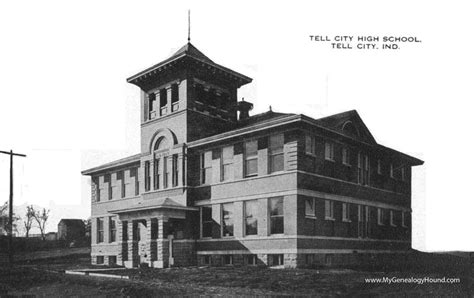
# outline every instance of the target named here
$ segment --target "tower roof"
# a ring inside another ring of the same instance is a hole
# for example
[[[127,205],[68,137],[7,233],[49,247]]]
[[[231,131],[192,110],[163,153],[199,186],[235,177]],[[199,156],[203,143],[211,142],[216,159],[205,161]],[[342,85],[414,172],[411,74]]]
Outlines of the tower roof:
[[[143,81],[155,75],[169,67],[174,66],[183,61],[189,59],[196,63],[200,64],[205,67],[224,74],[238,81],[240,86],[252,82],[251,78],[220,65],[214,62],[189,42],[188,42],[170,57],[128,78],[127,82],[138,85]]]

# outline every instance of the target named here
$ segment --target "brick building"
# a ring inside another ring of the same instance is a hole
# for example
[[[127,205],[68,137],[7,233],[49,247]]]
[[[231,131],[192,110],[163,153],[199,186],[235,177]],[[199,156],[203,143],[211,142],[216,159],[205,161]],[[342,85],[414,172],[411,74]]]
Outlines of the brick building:
[[[189,43],[171,57],[131,77],[127,81],[141,89],[141,153],[84,171],[92,180],[92,263],[97,264],[117,264],[133,267],[144,262],[153,267],[200,265],[259,265],[294,267],[360,262],[366,257],[403,252],[411,248],[411,168],[424,163],[420,160],[378,144],[355,110],[315,120],[303,115],[270,111],[250,117],[251,103],[237,100],[237,88],[252,81],[248,77],[215,63]]]

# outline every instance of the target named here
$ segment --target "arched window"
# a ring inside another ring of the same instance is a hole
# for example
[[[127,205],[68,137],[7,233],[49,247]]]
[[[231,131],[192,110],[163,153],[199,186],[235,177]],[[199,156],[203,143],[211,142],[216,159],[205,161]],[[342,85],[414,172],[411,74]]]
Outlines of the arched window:
[[[355,126],[351,121],[348,121],[344,123],[342,127],[343,132],[344,132],[350,135],[359,136],[359,132]]]
[[[153,151],[157,151],[169,148],[168,141],[165,137],[160,137],[155,143]]]

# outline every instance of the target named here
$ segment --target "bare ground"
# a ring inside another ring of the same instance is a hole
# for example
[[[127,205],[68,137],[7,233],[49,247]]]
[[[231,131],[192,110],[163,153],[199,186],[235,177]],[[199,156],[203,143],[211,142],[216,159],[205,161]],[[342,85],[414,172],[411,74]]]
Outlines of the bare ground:
[[[87,296],[115,297],[120,296],[145,297],[195,295],[228,296],[293,295],[302,296],[387,296],[391,297],[410,296],[439,296],[460,297],[473,296],[472,277],[462,272],[423,272],[423,270],[399,271],[357,271],[345,269],[320,270],[312,269],[289,269],[281,270],[265,268],[250,267],[189,268],[120,270],[116,273],[129,275],[131,280],[121,280],[86,276],[68,275],[63,273],[65,269],[104,268],[90,265],[90,258],[87,254],[17,264],[14,269],[0,268],[0,295],[12,295],[16,296],[31,295],[42,297]],[[365,283],[364,278],[386,277],[461,277],[461,283],[453,284],[373,284]]]

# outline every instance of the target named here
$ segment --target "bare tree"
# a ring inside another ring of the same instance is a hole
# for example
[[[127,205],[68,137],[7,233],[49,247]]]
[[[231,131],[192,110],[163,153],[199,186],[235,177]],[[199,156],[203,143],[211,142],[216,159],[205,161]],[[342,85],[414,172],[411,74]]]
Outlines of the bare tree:
[[[42,211],[35,211],[34,214],[34,218],[36,221],[41,232],[42,238],[44,241],[45,239],[45,226],[48,219],[50,210],[45,210],[47,209],[43,208]]]
[[[26,217],[23,221],[25,229],[26,238],[30,237],[29,236],[29,232],[31,228],[33,223],[33,219],[35,218],[35,211],[33,205],[31,205],[26,207],[27,209],[27,211],[25,215]]]
[[[7,233],[10,224],[9,219],[9,207],[8,202],[5,202],[4,204],[0,206],[0,222],[4,221],[3,222],[4,226],[0,226],[0,234],[4,233],[3,232]],[[20,219],[14,212],[13,214],[12,222],[13,220],[12,230],[14,233],[18,233],[17,224],[16,222]]]

